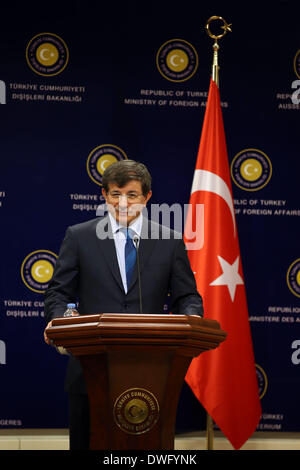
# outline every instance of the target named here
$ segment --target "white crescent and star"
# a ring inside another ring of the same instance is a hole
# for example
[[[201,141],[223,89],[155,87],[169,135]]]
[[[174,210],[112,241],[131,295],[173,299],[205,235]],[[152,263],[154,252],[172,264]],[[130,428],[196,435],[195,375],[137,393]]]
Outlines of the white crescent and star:
[[[211,281],[210,286],[219,286],[224,285],[228,287],[229,292],[232,302],[234,302],[234,299],[237,285],[243,285],[244,283],[242,278],[238,272],[239,266],[239,256],[237,256],[236,260],[231,264],[219,255],[218,259],[223,272],[223,273],[212,282]]]
[[[222,178],[210,171],[197,169],[195,170],[191,193],[191,194],[197,191],[207,191],[218,195],[225,201],[230,211],[232,218],[234,233],[235,238],[236,236],[236,224],[232,196],[228,186]],[[224,285],[227,286],[232,302],[234,302],[235,294],[237,285],[241,285],[244,284],[243,280],[238,271],[239,269],[239,255],[235,260],[232,265],[222,257],[219,254],[217,257],[223,272],[220,276],[210,283],[210,286],[220,286]]]
[[[206,191],[211,192],[220,196],[225,202],[228,206],[232,217],[234,232],[234,236],[236,236],[236,224],[235,219],[233,202],[231,193],[227,185],[223,179],[217,175],[209,171],[205,170],[196,169],[194,175],[191,193],[192,194],[197,191]]]
[[[247,176],[253,176],[254,173],[257,173],[257,168],[254,168],[253,169],[254,165],[252,163],[248,163],[246,166],[245,164],[244,171]],[[253,168],[252,170],[253,171],[249,171],[250,167],[251,168]]]
[[[50,54],[46,54],[49,56],[47,57],[45,56],[45,52],[49,52],[49,50],[48,48],[44,48],[40,50],[40,56],[43,61],[46,61],[51,59],[54,55],[53,51],[52,53],[51,51]]]
[[[37,266],[34,271],[35,271],[36,276],[41,278],[44,277],[45,274],[49,274],[49,269],[45,269],[45,267],[43,266]],[[40,272],[41,269],[45,271],[44,272],[42,275]]]
[[[172,66],[177,67],[181,64],[180,63],[176,63],[175,60],[175,58],[181,57],[177,54],[173,54],[170,58],[170,62]],[[182,58],[178,61],[182,63],[185,61]]]
[[[102,172],[104,172],[106,168],[108,165],[108,164],[112,163],[107,159],[103,159],[105,160],[101,161],[100,166]]]

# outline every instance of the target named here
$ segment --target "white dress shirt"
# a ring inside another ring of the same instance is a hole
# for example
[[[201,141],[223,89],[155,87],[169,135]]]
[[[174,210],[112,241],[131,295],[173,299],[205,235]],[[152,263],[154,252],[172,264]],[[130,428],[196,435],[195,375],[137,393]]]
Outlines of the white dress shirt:
[[[118,262],[125,293],[128,291],[127,284],[126,274],[125,259],[125,251],[126,237],[124,232],[120,231],[120,228],[124,228],[124,226],[118,222],[116,220],[112,215],[108,212],[115,244]],[[140,240],[141,231],[142,227],[142,222],[143,218],[141,213],[130,225],[130,229],[133,230]]]

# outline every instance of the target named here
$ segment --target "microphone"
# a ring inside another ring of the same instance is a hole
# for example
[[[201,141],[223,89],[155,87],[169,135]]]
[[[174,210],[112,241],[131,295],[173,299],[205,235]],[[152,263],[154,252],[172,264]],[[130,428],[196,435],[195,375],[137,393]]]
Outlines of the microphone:
[[[135,246],[137,254],[137,269],[138,277],[139,295],[140,313],[141,314],[143,314],[142,300],[141,281],[140,271],[139,254],[139,237],[136,235],[134,235],[133,238],[133,242]]]

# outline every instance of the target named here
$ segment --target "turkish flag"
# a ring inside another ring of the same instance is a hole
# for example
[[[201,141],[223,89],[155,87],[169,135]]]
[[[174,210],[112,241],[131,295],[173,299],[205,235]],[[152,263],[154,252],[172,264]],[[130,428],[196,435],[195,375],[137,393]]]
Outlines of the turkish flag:
[[[186,380],[197,398],[231,443],[235,449],[239,449],[256,429],[260,419],[261,411],[250,327],[238,236],[233,203],[231,183],[219,91],[215,82],[211,80],[207,104],[187,216],[184,237],[192,269],[195,275],[198,290],[203,297],[204,307],[204,317],[217,320],[227,333],[227,338],[217,349],[206,352],[193,360],[186,375]]]

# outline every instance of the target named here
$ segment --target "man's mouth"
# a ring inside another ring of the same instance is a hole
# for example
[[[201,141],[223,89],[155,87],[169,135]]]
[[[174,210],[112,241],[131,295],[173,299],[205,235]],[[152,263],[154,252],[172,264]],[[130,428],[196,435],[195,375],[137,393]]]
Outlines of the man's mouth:
[[[118,210],[116,210],[117,214],[119,214],[121,216],[129,216],[130,214],[130,212],[126,210],[127,211],[121,210],[116,209]]]
[[[135,205],[130,207],[124,208],[120,208],[115,206],[111,206],[110,208],[110,212],[114,215],[118,217],[124,218],[133,217],[137,217],[141,211],[142,209],[143,208],[139,205]]]

